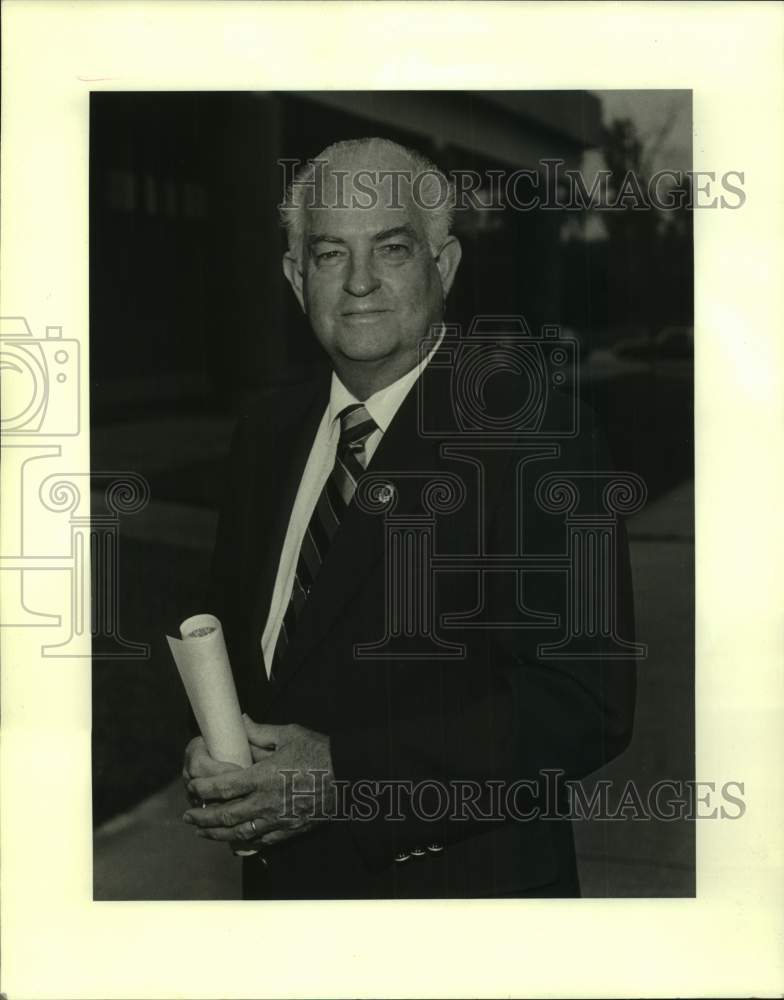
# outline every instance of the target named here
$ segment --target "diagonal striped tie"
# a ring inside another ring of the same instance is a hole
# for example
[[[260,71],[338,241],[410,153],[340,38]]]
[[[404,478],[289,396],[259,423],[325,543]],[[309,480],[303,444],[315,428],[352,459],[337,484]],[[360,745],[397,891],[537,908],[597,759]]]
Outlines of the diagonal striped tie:
[[[367,464],[365,450],[366,441],[378,427],[363,404],[353,404],[343,409],[339,415],[341,431],[333,468],[318,499],[302,542],[291,597],[282,623],[274,652],[271,679],[279,665],[292,638],[301,612],[348,506],[353,498],[357,483]]]

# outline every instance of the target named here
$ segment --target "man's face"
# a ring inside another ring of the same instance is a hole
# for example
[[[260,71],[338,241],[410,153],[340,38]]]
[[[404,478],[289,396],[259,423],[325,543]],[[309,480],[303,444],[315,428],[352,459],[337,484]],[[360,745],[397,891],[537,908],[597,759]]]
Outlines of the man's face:
[[[284,269],[317,337],[336,365],[369,362],[411,368],[419,358],[419,344],[433,325],[442,319],[443,302],[459,260],[459,247],[452,238],[442,260],[435,257],[426,239],[419,210],[402,195],[399,208],[389,206],[389,185],[376,188],[376,203],[372,208],[328,207],[308,211],[301,263],[289,259]],[[334,197],[326,196],[323,202],[334,206]],[[352,191],[349,176],[347,190]]]

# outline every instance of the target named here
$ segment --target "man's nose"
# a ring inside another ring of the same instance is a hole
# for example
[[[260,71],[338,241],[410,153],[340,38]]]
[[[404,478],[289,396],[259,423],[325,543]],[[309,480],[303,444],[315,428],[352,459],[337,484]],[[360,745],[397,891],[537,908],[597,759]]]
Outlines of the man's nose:
[[[372,259],[367,255],[353,257],[349,266],[344,285],[345,291],[352,295],[360,297],[368,295],[379,287],[380,283],[373,267]]]

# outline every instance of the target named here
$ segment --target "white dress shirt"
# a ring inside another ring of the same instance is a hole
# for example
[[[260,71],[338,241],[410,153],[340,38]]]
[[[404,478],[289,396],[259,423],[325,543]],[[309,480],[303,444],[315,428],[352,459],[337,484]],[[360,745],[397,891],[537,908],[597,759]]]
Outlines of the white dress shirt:
[[[329,402],[318,428],[300,483],[291,514],[278,568],[268,617],[262,637],[262,649],[265,666],[269,676],[281,625],[291,597],[301,545],[311,517],[322,490],[333,468],[340,434],[339,414],[345,407],[359,402],[333,371]],[[366,465],[370,462],[383,436],[406,396],[415,383],[443,339],[443,331],[432,351],[413,368],[395,382],[375,393],[364,401],[364,406],[379,428],[368,437],[365,445]]]

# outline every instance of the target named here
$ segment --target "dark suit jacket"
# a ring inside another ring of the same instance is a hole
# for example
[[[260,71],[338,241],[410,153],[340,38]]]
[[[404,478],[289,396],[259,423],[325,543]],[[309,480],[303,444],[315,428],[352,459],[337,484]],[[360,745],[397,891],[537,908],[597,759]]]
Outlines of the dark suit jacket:
[[[518,628],[522,606],[565,624],[569,589],[565,572],[485,572],[446,568],[435,575],[435,619],[483,606],[488,628],[441,627],[442,639],[465,646],[463,658],[356,658],[354,646],[382,640],[386,625],[384,518],[352,502],[318,577],[274,683],[268,682],[261,655],[261,641],[290,512],[314,436],[328,399],[330,381],[326,378],[275,394],[242,413],[231,455],[226,504],[219,523],[210,609],[221,618],[243,710],[257,721],[298,724],[330,735],[335,777],[350,783],[360,806],[367,806],[369,782],[401,782],[400,816],[334,820],[265,853],[266,865],[257,858],[243,863],[246,897],[321,898],[579,895],[571,827],[565,819],[483,819],[487,781],[539,780],[542,769],[559,769],[567,779],[584,777],[623,750],[631,736],[635,682],[633,659],[542,659],[538,644],[556,641],[562,633],[550,623]],[[541,510],[534,484],[546,473],[610,468],[605,446],[587,409],[580,414],[580,434],[521,467],[518,444],[478,452],[466,443],[468,458],[442,454],[442,440],[418,433],[419,387],[448,438],[460,434],[450,393],[431,365],[404,401],[366,471],[388,481],[396,490],[395,516],[425,517],[422,483],[446,471],[466,484],[463,503],[435,518],[435,553],[457,556],[518,551],[563,557],[567,547],[563,515]],[[429,781],[451,788],[470,779],[483,790],[474,812],[462,810],[462,818],[443,817]],[[622,529],[617,561],[619,632],[630,641],[633,628],[627,552]],[[518,409],[529,386],[512,377],[493,386],[500,413]],[[568,401],[550,397],[550,428],[569,421]],[[526,788],[515,804],[524,811],[543,801]],[[421,791],[416,814],[406,793],[415,787]],[[484,470],[484,496],[479,497],[477,454]]]

